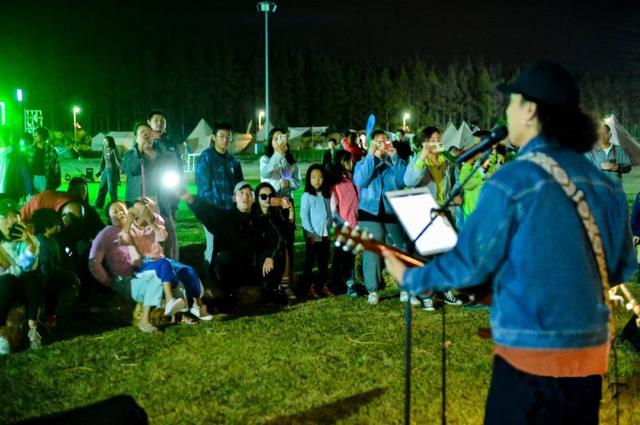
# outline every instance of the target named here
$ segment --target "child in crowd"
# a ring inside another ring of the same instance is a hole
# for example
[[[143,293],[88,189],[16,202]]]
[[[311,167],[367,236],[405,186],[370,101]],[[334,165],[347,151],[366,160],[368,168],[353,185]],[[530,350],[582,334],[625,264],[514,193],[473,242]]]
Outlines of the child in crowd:
[[[327,274],[329,258],[329,239],[331,227],[331,215],[328,192],[324,177],[324,173],[322,165],[316,163],[311,165],[307,170],[305,188],[301,201],[301,219],[306,247],[305,261],[303,270],[304,278],[303,289],[307,289],[309,298],[317,300],[320,296],[314,288],[319,288],[321,293],[327,296],[334,296],[327,286]],[[318,268],[318,278],[315,284],[312,283],[312,267],[317,262]]]
[[[35,233],[40,245],[38,260],[38,269],[44,290],[46,322],[48,326],[56,326],[56,309],[58,301],[58,295],[64,287],[72,287],[79,288],[80,282],[75,273],[62,267],[62,260],[60,247],[54,236],[59,232],[61,224],[61,218],[58,212],[52,209],[47,208],[43,208],[35,211],[32,217],[32,222],[35,228]]]
[[[0,356],[10,354],[10,347],[5,335],[3,335],[4,328],[10,309],[16,304],[21,302],[24,306],[29,328],[28,335],[31,349],[37,349],[41,347],[41,338],[37,330],[37,313],[41,290],[36,271],[39,248],[39,243],[28,227],[20,224],[20,209],[16,203],[9,199],[0,200]]]
[[[352,227],[357,226],[358,196],[357,190],[352,180],[353,158],[351,152],[344,150],[340,150],[335,154],[331,178],[332,178],[330,206],[331,208],[332,216],[338,216]],[[355,282],[354,277],[354,257],[352,253],[346,252],[340,247],[336,247],[334,251],[332,273],[333,285],[342,285],[346,283],[348,296],[357,297],[357,293],[353,287]]]
[[[167,232],[164,227],[162,218],[156,213],[156,205],[154,201],[146,197],[136,201],[130,209],[119,237],[122,243],[130,246],[131,261],[137,268],[136,273],[153,270],[162,281],[166,299],[165,316],[172,316],[188,307],[182,298],[174,298],[172,288],[182,281],[189,300],[193,305],[191,313],[202,320],[211,320],[212,318],[202,300],[204,289],[194,269],[175,260],[165,258],[161,242],[167,238]],[[190,320],[183,317],[185,321]]]

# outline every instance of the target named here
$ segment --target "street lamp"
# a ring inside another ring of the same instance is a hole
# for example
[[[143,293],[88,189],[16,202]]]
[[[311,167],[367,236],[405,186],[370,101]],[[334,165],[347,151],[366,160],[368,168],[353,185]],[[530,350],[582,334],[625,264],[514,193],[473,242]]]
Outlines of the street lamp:
[[[406,130],[406,121],[410,118],[410,114],[408,113],[404,113],[403,116],[403,131]]]
[[[73,116],[74,136],[74,144],[76,143],[77,139],[77,128],[79,127],[77,121],[77,115],[80,111],[80,109],[78,106],[74,106],[73,109]]]
[[[262,126],[262,119],[263,119],[265,115],[265,111],[264,110],[260,110],[259,113],[258,130],[259,131],[261,130]]]
[[[21,88],[18,88],[16,91],[16,97],[18,102],[21,103],[23,100],[23,92]]]
[[[266,124],[265,133],[265,140],[269,130],[269,66],[268,43],[268,19],[269,13],[275,13],[277,6],[275,2],[263,1],[257,4],[257,11],[265,14],[265,126]]]
[[[6,123],[6,107],[5,102],[1,102],[0,100],[0,125],[5,125]]]

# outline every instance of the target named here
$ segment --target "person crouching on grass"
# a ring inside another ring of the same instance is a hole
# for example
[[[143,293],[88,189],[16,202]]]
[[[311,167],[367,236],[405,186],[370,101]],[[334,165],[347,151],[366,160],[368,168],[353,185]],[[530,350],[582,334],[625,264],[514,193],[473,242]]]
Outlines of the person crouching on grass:
[[[156,212],[156,203],[149,198],[141,198],[135,202],[129,211],[122,231],[119,236],[121,243],[130,246],[131,261],[139,268],[135,271],[139,273],[149,270],[154,270],[162,282],[166,299],[165,316],[172,316],[188,307],[182,298],[174,298],[172,288],[182,282],[189,300],[193,305],[191,313],[202,320],[211,320],[212,318],[202,300],[204,289],[194,269],[177,261],[165,257],[160,243],[166,239],[167,232],[163,224],[163,220]],[[187,317],[183,315],[183,321],[192,323]]]
[[[329,201],[329,195],[322,165],[313,163],[307,170],[305,186],[305,190],[301,199],[301,219],[305,240],[306,250],[304,268],[304,285],[308,290],[308,298],[317,300],[320,296],[313,286],[326,296],[334,296],[327,285],[327,274],[329,258],[329,238],[332,222]],[[314,285],[312,282],[312,269],[316,260],[318,265],[318,277]]]

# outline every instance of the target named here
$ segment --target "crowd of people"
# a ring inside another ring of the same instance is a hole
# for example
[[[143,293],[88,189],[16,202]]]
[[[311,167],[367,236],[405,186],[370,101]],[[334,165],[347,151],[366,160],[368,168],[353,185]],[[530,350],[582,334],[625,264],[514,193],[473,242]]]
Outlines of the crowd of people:
[[[331,235],[334,219],[367,229],[375,239],[405,250],[410,244],[384,194],[404,188],[427,187],[441,206],[455,189],[461,189],[446,213],[450,221],[461,231],[477,206],[483,184],[515,154],[508,143],[502,142],[481,158],[481,153],[459,165],[455,160],[464,149],[454,145],[445,150],[440,129],[432,126],[419,130],[410,142],[401,128],[393,140],[386,131],[376,130],[368,137],[351,129],[344,132],[340,141],[332,138],[321,162],[309,165],[303,181],[284,128],[272,128],[267,138],[264,155],[259,160],[260,183],[254,187],[246,181],[240,162],[229,151],[233,128],[226,122],[214,126],[210,146],[201,153],[195,171],[196,194],[189,193],[183,183],[181,148],[168,137],[166,115],[156,109],[133,127],[135,141],[131,149],[120,155],[113,139],[106,135],[99,169],[100,185],[95,203],[89,203],[87,183],[81,176],[70,179],[66,192],[60,191],[60,161],[45,128],[38,128],[27,146],[14,143],[9,128],[0,126],[0,355],[11,351],[2,331],[10,309],[19,304],[25,305],[30,345],[33,349],[42,345],[38,325],[56,326],[58,295],[68,289],[79,291],[79,306],[89,305],[96,288],[104,288],[144,306],[138,329],[151,333],[159,331],[150,321],[151,308],[162,308],[166,317],[181,313],[183,323],[211,320],[210,307],[218,311],[235,308],[241,287],[257,287],[267,302],[286,303],[344,294],[355,298],[365,294],[368,304],[377,305],[384,285],[382,277],[383,264],[377,253],[365,252],[362,257],[363,288],[356,285],[355,255],[331,246]],[[185,202],[202,224],[205,236],[203,277],[190,265],[180,262],[176,218],[179,201]],[[604,172],[618,179],[632,167],[623,149],[610,143],[611,130],[604,124],[599,128],[599,144],[585,156]],[[427,311],[435,310],[435,297],[452,306],[463,303],[449,290],[430,296],[411,296],[411,302]],[[294,263],[295,230],[299,226],[303,230],[305,254],[300,277],[296,278]],[[215,303],[208,308],[202,299],[208,286],[212,286]],[[126,176],[125,200],[117,198],[121,173]],[[480,129],[474,133],[474,146],[490,133]],[[294,201],[294,192],[303,190],[299,207]],[[401,292],[400,301],[409,301],[409,292]],[[107,193],[111,202],[105,205]]]

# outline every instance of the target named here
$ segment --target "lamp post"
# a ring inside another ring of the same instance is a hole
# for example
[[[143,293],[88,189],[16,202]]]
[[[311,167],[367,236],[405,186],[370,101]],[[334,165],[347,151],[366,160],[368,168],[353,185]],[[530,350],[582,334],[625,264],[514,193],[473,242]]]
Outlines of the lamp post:
[[[80,108],[76,106],[74,106],[73,109],[73,116],[74,136],[74,146],[77,140],[77,130],[78,126],[77,119],[77,115],[80,111]]]
[[[265,140],[269,130],[269,67],[268,42],[268,19],[269,13],[275,13],[277,6],[275,2],[263,1],[257,4],[258,13],[264,13],[265,19],[265,126],[266,124],[265,133]]]
[[[0,125],[5,125],[6,123],[6,106],[5,102],[1,101],[0,102]]]
[[[404,113],[403,116],[403,131],[407,130],[406,129],[406,121],[410,118],[410,114],[408,113]]]
[[[262,119],[263,119],[265,115],[265,111],[260,109],[258,119],[259,117],[258,124],[258,131],[260,131],[262,127]]]

